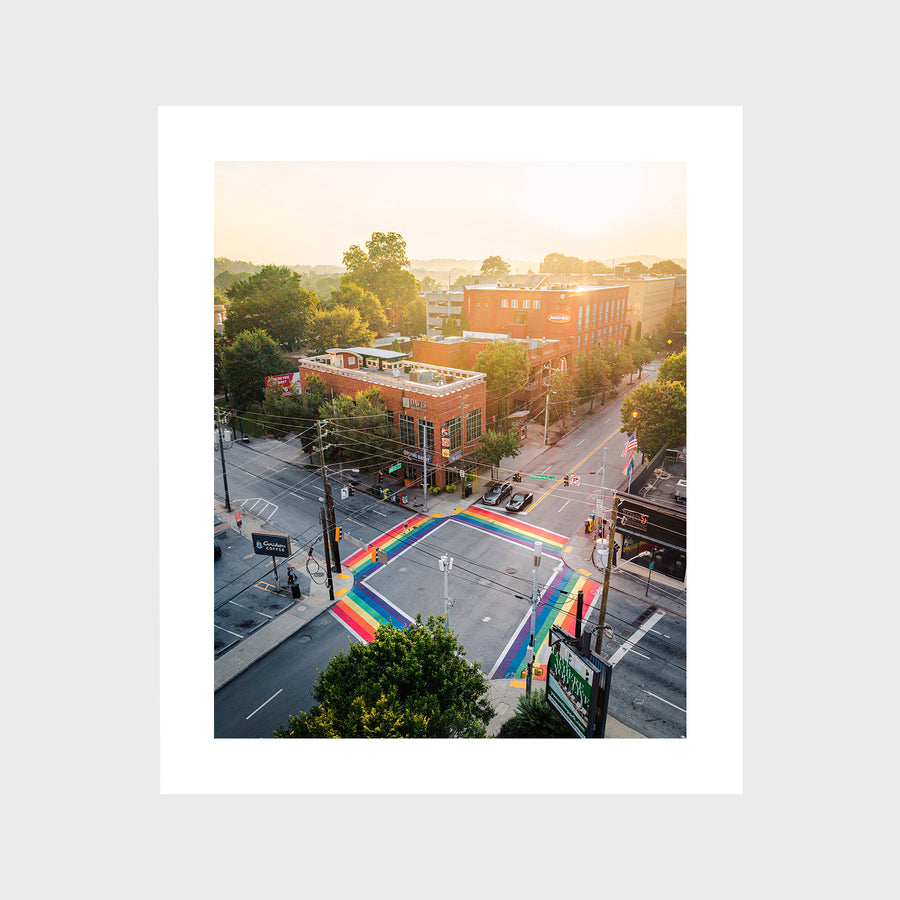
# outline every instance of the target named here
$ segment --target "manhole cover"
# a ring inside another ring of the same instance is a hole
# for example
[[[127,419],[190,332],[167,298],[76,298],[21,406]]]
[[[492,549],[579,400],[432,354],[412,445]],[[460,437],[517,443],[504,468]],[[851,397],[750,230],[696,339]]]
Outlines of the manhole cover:
[[[483,622],[487,622],[491,621],[491,617],[487,616],[481,618]]]
[[[513,575],[517,574],[517,569],[513,568],[505,568],[505,573],[509,575]]]
[[[308,636],[302,636],[297,639],[297,643],[304,644],[310,642],[311,638]]]

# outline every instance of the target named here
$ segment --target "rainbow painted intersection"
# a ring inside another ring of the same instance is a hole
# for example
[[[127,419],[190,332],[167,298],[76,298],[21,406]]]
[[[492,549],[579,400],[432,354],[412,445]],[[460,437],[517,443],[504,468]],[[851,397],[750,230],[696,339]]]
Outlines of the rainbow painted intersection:
[[[472,507],[451,516],[455,521],[505,540],[532,548],[535,541],[542,541],[545,564],[550,563],[555,567],[539,570],[551,572],[549,579],[539,585],[540,595],[536,605],[535,642],[537,665],[543,659],[551,626],[555,625],[574,635],[578,590],[583,591],[583,615],[585,619],[594,602],[599,601],[601,585],[563,565],[561,554],[568,541],[561,535],[484,508]],[[386,551],[387,558],[425,538],[445,521],[444,517],[417,515],[412,516],[374,541],[368,549],[359,550],[342,562],[353,573],[354,585],[332,608],[332,613],[359,639],[370,642],[379,625],[408,626],[414,618],[366,585],[367,579],[383,567],[382,563],[372,561],[371,547]],[[494,679],[519,679],[526,666],[525,660],[531,630],[530,608],[488,676]]]

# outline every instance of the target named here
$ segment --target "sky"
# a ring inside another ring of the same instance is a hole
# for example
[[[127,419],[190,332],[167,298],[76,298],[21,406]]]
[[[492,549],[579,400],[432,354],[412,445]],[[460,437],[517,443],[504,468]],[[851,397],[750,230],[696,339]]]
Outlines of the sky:
[[[507,260],[540,262],[550,252],[597,260],[643,255],[686,259],[686,165],[678,162],[216,162],[215,167],[215,256],[261,264],[342,265],[343,252],[354,244],[363,248],[373,232],[398,232],[406,241],[408,258],[422,260],[437,258],[482,259],[496,254]]]

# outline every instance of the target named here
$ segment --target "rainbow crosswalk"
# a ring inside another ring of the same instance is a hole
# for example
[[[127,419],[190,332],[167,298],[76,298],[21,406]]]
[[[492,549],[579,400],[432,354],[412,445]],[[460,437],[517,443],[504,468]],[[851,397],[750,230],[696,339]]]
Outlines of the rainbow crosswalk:
[[[402,627],[411,623],[412,617],[366,585],[367,578],[382,568],[382,563],[372,561],[370,549],[357,551],[342,563],[353,572],[354,585],[330,610],[351,632],[364,641],[371,641],[377,628],[384,623]],[[551,625],[556,625],[573,634],[578,589],[583,591],[583,617],[599,595],[599,585],[586,577],[570,570],[559,562],[553,572],[553,577],[539,599],[536,609],[535,645],[538,652],[547,641]],[[529,547],[541,540],[544,556],[559,560],[568,541],[561,535],[485,508],[472,507],[452,515],[453,520],[497,537]],[[415,514],[370,544],[391,556],[424,538],[447,520],[442,517]],[[492,679],[518,678],[525,666],[525,657],[530,635],[530,612],[516,631],[491,674]]]

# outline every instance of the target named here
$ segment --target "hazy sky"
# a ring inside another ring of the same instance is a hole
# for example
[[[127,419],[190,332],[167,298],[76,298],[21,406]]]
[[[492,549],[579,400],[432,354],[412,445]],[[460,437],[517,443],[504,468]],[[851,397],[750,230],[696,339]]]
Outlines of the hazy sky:
[[[504,163],[446,162],[220,162],[215,165],[215,255],[260,264],[341,265],[344,251],[354,244],[364,247],[373,232],[398,232],[405,239],[410,260],[443,257],[481,260],[495,254],[509,260],[541,261],[551,251],[590,260],[646,254],[669,258],[686,258],[685,164],[677,162]]]

